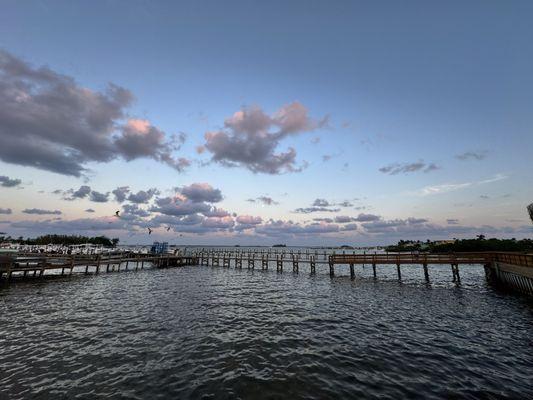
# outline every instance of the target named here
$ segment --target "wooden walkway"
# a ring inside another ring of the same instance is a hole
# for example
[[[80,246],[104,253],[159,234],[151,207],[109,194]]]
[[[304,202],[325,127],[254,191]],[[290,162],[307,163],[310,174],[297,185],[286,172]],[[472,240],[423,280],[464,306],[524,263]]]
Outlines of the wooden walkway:
[[[42,277],[47,271],[54,271],[56,275],[60,271],[61,275],[68,274],[72,274],[75,269],[82,269],[85,274],[94,273],[99,273],[103,267],[107,272],[118,271],[122,268],[126,270],[130,268],[135,270],[144,268],[145,263],[150,263],[159,268],[190,265],[198,265],[198,260],[192,256],[159,255],[145,254],[121,253],[118,254],[82,255],[25,254],[20,254],[14,257],[8,256],[0,256],[0,279],[3,277],[9,279],[15,276],[20,276],[24,277],[33,276],[37,276]]]
[[[304,252],[292,252],[262,251],[258,252],[234,250],[230,251],[202,250],[194,253],[200,265],[230,267],[243,268],[243,264],[249,269],[253,269],[257,266],[267,270],[271,264],[275,264],[277,272],[283,272],[284,266],[292,267],[293,272],[299,272],[300,266],[308,266],[311,274],[316,273],[316,266],[321,264],[329,266],[330,276],[335,276],[335,268],[345,264],[349,266],[351,279],[355,278],[355,265],[371,265],[373,269],[373,275],[377,278],[377,265],[389,265],[396,266],[398,278],[401,281],[401,265],[418,265],[422,267],[425,279],[429,282],[429,265],[450,265],[453,282],[460,282],[459,265],[482,265],[487,267],[498,262],[524,266],[533,269],[533,254],[528,254],[491,252],[434,254],[424,253],[404,253],[358,254],[354,253],[331,254],[308,251]]]
[[[533,254],[495,252],[432,254],[421,253],[359,254],[354,253],[332,254],[313,252],[275,251],[205,250],[201,249],[181,255],[161,255],[126,253],[91,255],[18,254],[16,257],[0,256],[0,279],[4,278],[8,280],[13,277],[43,277],[48,271],[56,275],[72,274],[73,271],[98,274],[104,267],[106,272],[144,268],[146,262],[157,268],[188,266],[210,266],[242,269],[243,265],[249,269],[260,268],[265,271],[274,266],[278,272],[283,272],[284,268],[292,268],[293,272],[298,273],[301,267],[308,267],[311,274],[315,274],[317,265],[328,265],[331,278],[335,275],[335,270],[345,265],[349,266],[351,279],[355,279],[355,265],[372,265],[373,277],[377,278],[377,266],[396,266],[398,280],[402,279],[401,267],[407,265],[421,265],[426,282],[430,280],[429,273],[429,265],[450,265],[452,280],[459,284],[461,280],[459,270],[459,265],[483,265],[488,279],[494,279],[533,295]]]

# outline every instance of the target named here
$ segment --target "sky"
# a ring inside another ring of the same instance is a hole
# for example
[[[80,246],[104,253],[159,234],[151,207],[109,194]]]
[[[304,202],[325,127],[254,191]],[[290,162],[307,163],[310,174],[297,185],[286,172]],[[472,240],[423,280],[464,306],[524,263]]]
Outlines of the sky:
[[[526,1],[412,2],[304,1],[108,1],[90,2],[0,1],[0,231],[17,238],[52,233],[115,236],[124,244],[140,244],[162,239],[172,244],[239,245],[373,245],[394,243],[401,239],[426,240],[474,237],[481,234],[491,237],[524,238],[533,236],[526,206],[533,201],[533,74],[533,3]]]

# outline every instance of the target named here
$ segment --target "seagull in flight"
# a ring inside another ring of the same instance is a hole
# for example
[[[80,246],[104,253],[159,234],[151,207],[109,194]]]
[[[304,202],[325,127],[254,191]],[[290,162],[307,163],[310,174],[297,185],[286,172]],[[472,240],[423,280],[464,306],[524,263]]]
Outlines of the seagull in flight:
[[[169,226],[168,225],[166,229],[168,233],[169,230],[170,232],[171,227]]]
[[[120,217],[120,210],[117,210],[115,213],[116,218],[117,217]]]
[[[151,235],[152,231],[148,226],[148,231],[149,235]]]

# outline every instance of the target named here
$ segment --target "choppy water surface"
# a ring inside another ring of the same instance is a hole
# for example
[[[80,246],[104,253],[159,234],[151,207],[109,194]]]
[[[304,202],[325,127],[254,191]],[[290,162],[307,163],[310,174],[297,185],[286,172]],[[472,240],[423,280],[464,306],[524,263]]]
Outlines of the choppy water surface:
[[[433,284],[424,285],[421,267],[403,268],[403,283],[396,281],[395,267],[380,267],[378,281],[371,279],[371,268],[358,268],[355,282],[343,275],[330,279],[324,270],[311,277],[302,266],[299,273],[210,267],[192,267],[57,278],[13,283],[0,289],[0,398],[143,398],[361,398],[372,397],[391,398],[525,398],[533,396],[533,303],[526,298],[497,292],[485,286],[481,267],[461,267],[462,286],[452,285],[449,267],[430,267]]]

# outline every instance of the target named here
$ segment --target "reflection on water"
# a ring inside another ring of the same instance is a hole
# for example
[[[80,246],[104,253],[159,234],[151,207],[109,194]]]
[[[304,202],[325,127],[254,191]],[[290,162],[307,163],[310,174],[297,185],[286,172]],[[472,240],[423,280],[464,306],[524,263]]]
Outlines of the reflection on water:
[[[462,286],[452,284],[450,266],[430,266],[431,285],[424,284],[421,267],[402,267],[402,282],[397,282],[395,267],[378,266],[378,280],[372,280],[372,268],[358,266],[356,280],[350,281],[348,268],[338,267],[336,278],[330,279],[324,266],[311,277],[302,266],[299,273],[211,267],[192,267],[57,278],[13,283],[0,289],[0,398],[187,398],[345,398],[376,397],[395,399],[408,397],[429,398],[467,397],[476,398],[524,398],[533,396],[531,377],[533,373],[533,304],[527,298],[499,293],[486,286],[481,267],[461,267]]]

